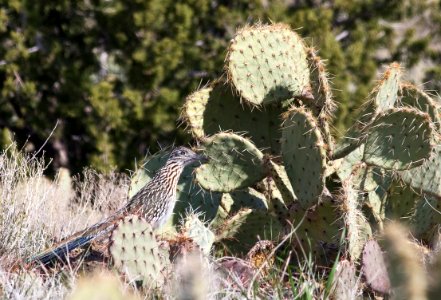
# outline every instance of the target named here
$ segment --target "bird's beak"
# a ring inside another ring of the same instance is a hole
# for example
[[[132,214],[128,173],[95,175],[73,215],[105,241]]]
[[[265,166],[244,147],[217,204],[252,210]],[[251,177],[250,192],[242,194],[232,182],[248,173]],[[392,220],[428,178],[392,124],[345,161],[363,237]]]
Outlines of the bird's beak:
[[[200,162],[202,164],[207,163],[209,159],[208,158],[208,157],[202,154],[197,154],[196,160]]]

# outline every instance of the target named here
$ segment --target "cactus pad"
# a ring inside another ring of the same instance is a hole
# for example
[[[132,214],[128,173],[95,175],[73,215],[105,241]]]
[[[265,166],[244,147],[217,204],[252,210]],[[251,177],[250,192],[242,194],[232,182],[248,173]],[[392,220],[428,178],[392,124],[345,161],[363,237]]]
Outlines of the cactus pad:
[[[145,284],[154,283],[160,285],[164,278],[161,273],[166,265],[168,258],[160,249],[153,232],[151,225],[141,218],[133,215],[126,217],[118,223],[117,227],[113,231],[110,238],[109,251],[116,267],[121,271],[127,275],[130,281],[137,281],[141,280]]]
[[[325,180],[324,174],[326,169],[326,153],[325,146],[320,131],[317,126],[317,123],[313,116],[303,107],[294,107],[286,114],[282,136],[282,155],[286,172],[289,178],[295,194],[304,208],[308,208],[317,203],[317,200],[323,191]]]
[[[400,172],[400,175],[404,182],[408,184],[415,189],[422,192],[433,195],[435,197],[441,198],[441,140],[438,139],[437,144],[428,160],[420,166],[406,171]]]
[[[359,209],[358,205],[359,201],[359,196],[357,191],[353,189],[351,182],[346,182],[343,184],[344,190],[344,202],[343,206],[345,210],[344,217],[345,222],[347,230],[348,248],[349,253],[352,260],[355,261],[359,258],[362,252],[363,247],[365,243],[372,235],[372,231],[370,226],[363,215]]]
[[[388,169],[401,170],[420,165],[429,157],[433,146],[431,142],[432,138],[432,126],[428,115],[411,108],[399,108],[397,109],[389,109],[379,114],[369,128],[368,136],[366,142],[363,160],[369,164],[371,164]]]
[[[358,279],[356,273],[356,269],[354,263],[347,260],[343,260],[338,263],[334,279],[332,297],[332,299],[338,300],[355,299],[358,292],[359,286]]]
[[[406,222],[413,213],[415,208],[416,202],[422,198],[414,192],[410,186],[406,186],[399,182],[394,182],[388,192],[386,205],[385,210],[385,214],[388,219],[392,219],[399,220],[402,222]]]
[[[182,117],[195,137],[202,139],[206,136],[220,132],[230,130],[234,132],[243,132],[244,136],[250,138],[256,146],[263,149],[263,151],[271,153],[279,153],[280,149],[279,140],[281,136],[280,125],[281,127],[281,115],[284,109],[282,103],[277,103],[257,109],[251,109],[249,106],[240,104],[240,98],[234,95],[231,86],[218,80],[210,86],[197,91],[187,97],[182,113]]]
[[[384,111],[388,109],[393,108],[397,100],[399,91],[400,83],[401,72],[400,65],[396,63],[392,63],[389,67],[384,74],[382,79],[379,84],[375,90],[376,94],[375,99],[375,103],[378,111]]]
[[[406,83],[401,85],[400,104],[406,106],[410,106],[428,114],[439,132],[441,132],[441,103],[438,103],[427,94],[415,86],[411,84]]]
[[[301,38],[286,25],[278,24],[272,25],[258,25],[241,29],[232,40],[228,49],[227,66],[228,77],[244,100],[252,104],[257,105],[286,100],[297,96],[310,97],[309,71],[305,47]]]
[[[291,183],[285,170],[284,166],[279,165],[272,161],[268,159],[267,165],[270,170],[271,176],[276,186],[282,197],[283,201],[285,205],[289,205],[295,201],[297,201],[296,195],[294,193]]]
[[[196,215],[190,214],[187,218],[183,228],[183,231],[187,237],[191,238],[200,248],[205,255],[208,255],[215,240],[215,236],[213,232],[202,223]]]
[[[438,229],[435,227],[441,225],[441,202],[439,198],[434,197],[430,195],[423,195],[416,205],[414,213],[411,218],[410,222],[412,227],[412,231],[416,238],[423,239],[430,242],[432,235],[432,229]]]
[[[300,207],[299,203],[294,203],[289,209],[291,223],[295,227],[299,226],[293,238],[293,245],[300,255],[302,248],[305,253],[312,253],[314,260],[328,265],[333,262],[337,254],[341,232],[340,231],[343,226],[341,215],[336,201],[331,198],[326,197],[318,204],[306,210]]]
[[[374,240],[369,240],[365,245],[363,249],[362,260],[362,272],[367,283],[373,290],[383,294],[388,294],[391,286],[383,253],[378,243]]]
[[[263,179],[265,175],[265,171],[263,163],[263,154],[247,139],[232,133],[220,133],[208,138],[204,142],[204,154],[209,158],[209,162],[201,166],[196,169],[196,181],[204,188],[212,191],[227,192],[237,189],[247,187]]]
[[[324,63],[318,55],[316,50],[313,48],[307,48],[307,58],[310,65],[310,79],[313,97],[315,99],[309,103],[304,103],[310,107],[316,117],[324,139],[327,145],[329,145],[328,151],[332,153],[334,142],[329,128],[330,120],[336,108],[336,105],[332,98],[332,93]]]
[[[228,239],[224,239],[223,243],[230,252],[235,254],[244,255],[260,240],[269,240],[276,241],[279,239],[282,232],[282,225],[266,211],[253,210],[251,213],[247,214],[242,218],[241,223],[236,232]]]

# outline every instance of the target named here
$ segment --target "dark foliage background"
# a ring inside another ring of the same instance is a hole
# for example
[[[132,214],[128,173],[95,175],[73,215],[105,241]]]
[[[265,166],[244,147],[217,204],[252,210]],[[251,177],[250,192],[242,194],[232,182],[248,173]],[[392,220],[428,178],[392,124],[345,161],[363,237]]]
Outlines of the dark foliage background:
[[[148,149],[155,151],[162,145],[188,143],[189,137],[177,124],[180,108],[186,95],[221,75],[227,45],[237,27],[256,22],[287,22],[311,44],[320,50],[319,54],[326,59],[332,79],[335,97],[340,104],[335,123],[335,134],[341,135],[350,123],[356,109],[367,95],[382,65],[398,59],[408,70],[408,79],[439,92],[441,75],[440,61],[441,9],[439,1],[353,0],[320,1],[244,0],[221,1],[209,0],[133,0],[61,0],[47,1],[3,0],[0,7],[0,110],[1,146],[5,147],[12,138],[29,150],[41,148],[56,124],[56,130],[43,148],[46,156],[54,158],[53,167],[67,167],[76,172],[89,165],[100,170],[133,168],[135,160],[142,158]]]

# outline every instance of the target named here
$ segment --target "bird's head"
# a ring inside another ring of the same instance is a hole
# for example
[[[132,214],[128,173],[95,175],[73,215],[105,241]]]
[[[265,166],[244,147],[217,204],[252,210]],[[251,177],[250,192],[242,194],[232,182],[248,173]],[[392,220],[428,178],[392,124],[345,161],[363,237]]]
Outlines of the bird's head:
[[[204,155],[195,153],[195,152],[190,149],[189,149],[185,147],[182,146],[175,148],[171,153],[169,157],[168,162],[171,162],[178,163],[183,166],[185,166],[195,162],[206,163],[207,159]]]

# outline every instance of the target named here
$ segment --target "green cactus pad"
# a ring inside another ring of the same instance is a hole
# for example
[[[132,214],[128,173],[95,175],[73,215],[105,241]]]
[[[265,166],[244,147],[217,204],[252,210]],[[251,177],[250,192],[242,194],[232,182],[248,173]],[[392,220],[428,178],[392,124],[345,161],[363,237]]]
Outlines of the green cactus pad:
[[[400,103],[401,105],[413,107],[428,114],[438,131],[441,132],[441,103],[438,103],[427,94],[415,86],[409,83],[401,84]]]
[[[350,176],[353,172],[353,167],[361,162],[363,155],[364,149],[364,145],[362,144],[353,151],[348,154],[341,159],[342,161],[339,168],[337,170],[337,174],[342,182],[346,181]]]
[[[301,207],[299,203],[295,203],[289,207],[289,218],[294,228],[298,227],[293,238],[293,245],[299,255],[303,252],[312,254],[315,261],[328,265],[333,262],[337,254],[342,229],[344,225],[341,216],[341,212],[338,207],[337,202],[331,198],[325,197],[320,203],[306,210]]]
[[[310,72],[310,80],[312,89],[312,93],[314,97],[313,101],[314,105],[309,105],[315,116],[319,116],[321,114],[326,114],[331,115],[336,108],[336,105],[332,98],[332,93],[328,78],[328,74],[325,67],[325,64],[321,58],[317,54],[317,50],[313,48],[307,48],[307,59],[309,64]]]
[[[281,236],[283,228],[276,218],[269,215],[267,211],[253,210],[250,214],[246,214],[236,232],[229,239],[225,239],[221,242],[229,251],[231,253],[237,255],[245,256],[248,251],[260,240],[265,240],[278,241]]]
[[[338,263],[335,275],[333,281],[332,299],[338,300],[355,299],[359,291],[359,284],[354,263],[347,260],[343,260]]]
[[[240,98],[234,95],[231,86],[221,81],[218,81],[210,86],[197,91],[187,97],[182,113],[182,117],[194,136],[199,139],[203,139],[206,136],[220,132],[230,130],[234,132],[243,132],[244,136],[250,138],[254,144],[265,152],[272,153],[280,153],[280,147],[279,140],[281,136],[280,125],[281,127],[281,115],[284,110],[284,104],[278,103],[259,108],[252,109],[248,106],[240,103]]]
[[[365,146],[363,159],[366,163],[371,164],[387,169],[402,170],[420,165],[429,158],[432,148],[432,126],[428,115],[411,108],[399,108],[387,110],[379,114],[375,119],[373,123],[369,126],[368,135]]]
[[[398,98],[398,92],[399,92],[401,72],[400,65],[396,63],[392,63],[383,75],[382,79],[374,91],[376,93],[375,98],[375,104],[377,108],[377,112],[384,111],[393,108]]]
[[[416,205],[415,210],[412,216],[410,221],[413,234],[416,238],[424,240],[428,242],[430,241],[433,233],[431,229],[434,229],[441,224],[441,200],[429,195],[423,195]]]
[[[162,272],[167,263],[168,256],[161,252],[153,232],[151,225],[146,221],[138,216],[130,215],[121,220],[111,234],[109,246],[109,251],[116,267],[128,276],[129,281],[142,281],[147,285],[153,283],[160,286],[164,279]]]
[[[336,105],[332,97],[332,93],[324,63],[318,55],[316,50],[313,48],[307,48],[307,57],[310,67],[310,79],[314,101],[304,103],[309,106],[316,117],[324,139],[327,145],[329,145],[328,151],[332,153],[334,144],[329,125],[336,107]]]
[[[295,194],[298,198],[300,203],[304,208],[308,208],[315,204],[322,193],[325,184],[326,156],[325,146],[320,131],[317,126],[317,123],[313,116],[304,107],[294,107],[286,114],[282,135],[282,155],[286,172],[289,178]]]
[[[388,192],[386,205],[385,210],[385,214],[388,219],[398,220],[401,222],[408,222],[410,216],[413,214],[416,202],[422,198],[415,193],[411,187],[404,185],[400,181],[395,181]]]
[[[389,294],[391,286],[383,253],[378,243],[374,240],[369,240],[365,245],[363,249],[362,260],[362,272],[366,281],[370,288],[377,292],[384,294]]]
[[[231,239],[238,231],[244,222],[246,222],[247,216],[253,212],[253,210],[248,208],[244,208],[239,211],[234,215],[226,219],[221,223],[213,224],[215,232],[216,240],[218,242],[224,239]]]
[[[400,172],[400,176],[403,180],[406,183],[418,191],[433,195],[435,197],[441,198],[441,140],[438,139],[437,144],[434,149],[429,159],[424,163],[420,166],[406,171]]]
[[[286,25],[278,24],[271,25],[257,25],[239,30],[231,42],[228,50],[227,63],[227,71],[228,77],[244,100],[254,105],[258,105],[281,101],[298,96],[307,98],[311,96],[309,78],[309,71],[305,47],[301,38]]]
[[[209,162],[201,166],[196,169],[196,181],[204,188],[212,191],[225,192],[229,192],[237,189],[244,188],[256,183],[265,177],[265,171],[263,161],[263,154],[247,139],[232,133],[220,133],[208,138],[204,142],[204,154],[209,158]]]
[[[345,210],[344,215],[344,219],[347,229],[348,249],[350,256],[353,261],[357,261],[361,254],[365,243],[372,235],[372,231],[370,226],[363,215],[358,206],[359,200],[359,196],[358,191],[354,190],[350,182],[346,182],[343,184],[344,196],[344,202],[343,206]]]
[[[239,190],[230,192],[229,195],[232,200],[232,205],[229,213],[234,213],[238,211],[243,208],[251,208],[257,210],[267,210],[268,208],[267,200],[263,194],[251,188],[248,188],[244,190]]]
[[[188,237],[192,239],[200,248],[205,255],[208,255],[210,252],[213,244],[215,240],[215,236],[213,232],[203,224],[195,214],[192,214],[187,217],[183,229],[184,234]]]
[[[269,200],[268,205],[269,203],[269,213],[274,216],[276,216],[279,222],[284,225],[289,225],[288,220],[289,222],[289,215],[287,206],[285,205],[283,197],[272,177],[267,177],[265,180],[265,194]]]
[[[272,161],[268,160],[267,164],[271,174],[272,179],[273,179],[276,186],[282,197],[283,201],[285,205],[289,205],[295,201],[297,201],[297,197],[294,193],[291,183],[285,170],[284,166],[279,165]]]
[[[203,213],[200,217],[206,221],[210,221],[216,216],[219,206],[222,193],[210,192],[203,189],[194,183],[194,173],[193,175],[194,166],[187,166],[181,175],[177,188],[177,202],[174,211],[173,224],[175,225],[179,224],[180,219],[189,211],[199,212]],[[166,163],[170,153],[168,150],[163,150],[151,156],[147,157],[142,165],[133,175],[129,192],[129,197],[132,197],[141,188],[151,180],[156,172]]]

